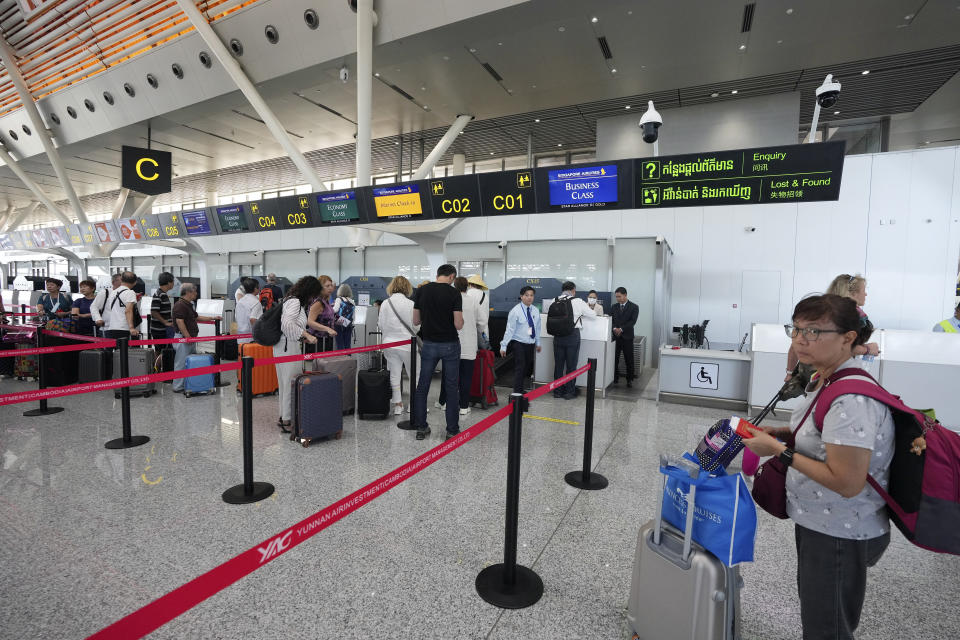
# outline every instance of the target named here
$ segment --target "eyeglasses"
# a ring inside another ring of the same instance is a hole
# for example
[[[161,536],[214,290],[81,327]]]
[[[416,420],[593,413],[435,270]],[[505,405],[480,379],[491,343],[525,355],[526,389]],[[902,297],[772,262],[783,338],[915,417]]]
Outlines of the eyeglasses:
[[[797,336],[802,334],[805,340],[810,342],[817,341],[822,333],[833,333],[842,334],[847,332],[839,330],[822,329],[810,327],[801,328],[789,324],[785,324],[784,329],[787,336],[791,338],[796,338]]]

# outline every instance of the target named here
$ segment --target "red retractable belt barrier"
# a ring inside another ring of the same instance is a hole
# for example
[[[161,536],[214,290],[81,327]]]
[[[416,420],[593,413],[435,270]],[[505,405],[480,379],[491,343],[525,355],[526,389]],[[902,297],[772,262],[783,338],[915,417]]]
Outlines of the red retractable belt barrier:
[[[410,342],[405,340],[361,347],[332,351],[313,353],[302,355],[281,356],[272,358],[259,358],[255,360],[255,366],[260,366],[272,364],[278,364],[326,358],[368,352],[395,347],[409,346]]]
[[[529,392],[523,395],[529,400],[532,400],[542,396],[548,392],[553,390],[589,371],[591,364],[587,364],[572,372],[560,378]]]
[[[105,640],[141,638],[295,547],[407,479],[413,476],[485,431],[511,413],[513,405],[509,404],[461,433],[336,502],[229,560],[92,635],[87,640]]]
[[[201,337],[162,339],[140,340],[130,340],[130,346],[142,346],[172,344],[180,344],[195,343],[211,341],[222,341],[248,338],[252,338],[252,334],[237,334],[233,335],[228,335]]]
[[[108,339],[71,333],[67,333],[56,331],[43,329],[44,334],[67,339],[71,339],[79,341],[90,342],[103,342],[108,341]]]
[[[53,347],[34,348],[4,351],[0,351],[0,358],[25,356],[88,350],[94,348],[112,348],[116,346],[116,340],[100,340],[92,346],[88,344],[68,345]]]

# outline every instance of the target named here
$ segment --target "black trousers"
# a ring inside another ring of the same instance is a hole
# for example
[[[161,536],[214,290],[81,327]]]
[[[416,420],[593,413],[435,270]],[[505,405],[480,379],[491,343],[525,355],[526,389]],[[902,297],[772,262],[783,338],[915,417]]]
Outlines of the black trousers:
[[[625,360],[626,374],[626,379],[631,382],[635,377],[633,345],[633,340],[622,337],[615,338],[615,364],[614,375],[615,379],[619,377],[619,364],[621,352],[622,352]]]
[[[528,344],[515,341],[511,341],[510,346],[514,356],[514,377],[513,392],[522,394],[525,393],[525,381],[534,363],[535,355],[535,344]]]

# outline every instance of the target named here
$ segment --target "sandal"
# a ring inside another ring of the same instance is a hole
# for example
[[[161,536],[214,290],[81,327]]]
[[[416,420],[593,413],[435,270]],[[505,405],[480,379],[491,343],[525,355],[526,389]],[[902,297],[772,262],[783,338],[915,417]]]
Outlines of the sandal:
[[[277,426],[280,428],[281,432],[286,433],[291,433],[289,428],[291,425],[291,421],[287,420],[288,421],[278,420]]]

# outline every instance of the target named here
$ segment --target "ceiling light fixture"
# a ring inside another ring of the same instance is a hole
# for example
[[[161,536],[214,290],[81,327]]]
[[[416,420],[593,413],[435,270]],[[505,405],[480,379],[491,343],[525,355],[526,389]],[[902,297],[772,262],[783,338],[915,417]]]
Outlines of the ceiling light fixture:
[[[535,123],[539,123],[541,120],[538,118],[537,117],[534,121]]]
[[[591,22],[593,23],[597,23],[598,22],[598,18],[595,16],[591,18]]]
[[[731,91],[731,94],[738,94],[738,90],[735,89]]]
[[[558,31],[562,33],[563,32],[566,30],[564,26],[560,26],[559,28],[558,26]]]
[[[379,78],[381,74],[378,72],[377,72],[373,75],[378,78]]]
[[[503,46],[503,42],[498,42],[498,44],[497,42],[498,46]]]
[[[861,75],[868,75],[870,72],[870,70],[863,70],[861,73]]]
[[[720,93],[714,92],[712,94],[711,92],[711,97],[714,98],[718,97]]]
[[[613,74],[617,73],[617,69],[615,68],[611,68],[611,73]]]
[[[786,9],[786,14],[788,15],[792,15],[794,11],[794,9],[793,8],[790,8]]]
[[[744,44],[740,44],[739,46],[739,50],[742,51],[746,49],[746,45]]]
[[[914,14],[909,14],[904,17],[905,20],[911,20],[914,18]]]
[[[468,50],[472,53],[476,53],[477,49],[475,48],[471,48]]]
[[[839,115],[841,113],[838,109],[837,111],[834,111],[834,115]]]
[[[562,143],[558,143],[557,146],[558,147],[562,147]]]
[[[631,110],[631,105],[625,105],[625,109],[629,110],[630,108]]]

